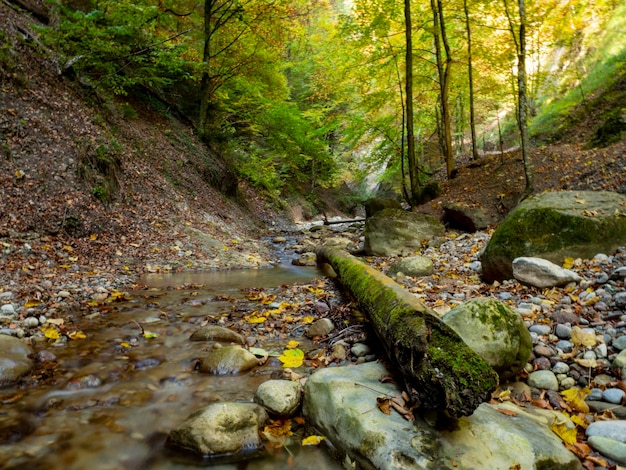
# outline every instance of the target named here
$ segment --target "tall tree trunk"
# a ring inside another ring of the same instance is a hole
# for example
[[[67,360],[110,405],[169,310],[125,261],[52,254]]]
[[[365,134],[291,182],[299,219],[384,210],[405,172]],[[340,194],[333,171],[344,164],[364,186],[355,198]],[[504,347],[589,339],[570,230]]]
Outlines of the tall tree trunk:
[[[532,193],[533,189],[533,169],[529,151],[530,146],[527,119],[527,105],[526,76],[526,23],[525,4],[524,0],[518,0],[519,26],[518,32],[516,32],[507,0],[504,0],[505,10],[510,27],[510,31],[516,48],[518,63],[517,85],[518,91],[517,116],[518,125],[520,132],[522,157],[523,161],[525,180],[525,188],[521,198],[524,199]]]
[[[414,123],[413,96],[413,61],[412,38],[412,32],[411,9],[410,0],[404,0],[405,29],[406,45],[405,74],[405,95],[406,105],[405,104],[406,115],[407,153],[411,198],[410,204],[413,205],[419,198],[420,187],[415,148]]]
[[[470,124],[472,153],[472,157],[475,161],[479,158],[477,144],[475,117],[474,88],[472,58],[472,39],[470,19],[467,0],[464,0],[464,9],[466,25],[467,39],[468,63],[469,100],[470,112]]]
[[[442,150],[446,164],[447,177],[451,179],[454,171],[454,160],[452,148],[452,141],[451,122],[449,104],[449,94],[450,78],[452,59],[446,32],[442,1],[440,0],[431,0],[431,8],[433,12],[433,34],[434,38],[436,59],[439,78],[440,92],[441,124],[443,134],[442,138],[443,144]],[[443,43],[444,49],[443,53],[441,47]]]
[[[526,25],[525,4],[524,0],[518,0],[520,17],[519,36],[518,72],[519,116],[519,124],[521,136],[521,142],[525,179],[525,188],[523,198],[529,197],[533,190],[533,171],[529,153],[529,138],[527,116],[528,109],[526,83],[527,82],[526,71]]]

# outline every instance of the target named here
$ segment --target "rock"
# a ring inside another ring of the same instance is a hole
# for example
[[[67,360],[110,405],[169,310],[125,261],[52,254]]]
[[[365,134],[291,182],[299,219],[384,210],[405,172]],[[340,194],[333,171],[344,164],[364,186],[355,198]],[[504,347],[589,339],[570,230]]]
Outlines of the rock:
[[[617,307],[626,307],[626,292],[620,292],[615,295],[613,299]]]
[[[306,252],[301,254],[296,258],[293,259],[292,262],[293,265],[302,266],[317,266],[317,261],[315,253],[311,252]]]
[[[331,246],[340,248],[344,249],[353,243],[351,239],[340,237],[328,237],[330,238],[325,238],[323,241],[323,245],[326,246]]]
[[[251,353],[245,349],[239,346],[226,346],[212,351],[205,357],[200,360],[199,371],[219,375],[236,374],[250,369],[258,365],[258,359]]]
[[[326,436],[341,453],[348,453],[358,468],[374,468],[380,470],[427,470],[457,468],[463,469],[480,468],[498,469],[521,468],[549,468],[553,470],[580,469],[580,463],[574,454],[565,449],[560,440],[548,427],[556,419],[574,426],[563,414],[546,410],[518,408],[511,404],[491,405],[482,403],[471,416],[460,418],[452,429],[439,431],[431,424],[418,415],[411,424],[393,409],[388,416],[376,408],[376,399],[384,393],[388,396],[400,396],[400,389],[392,383],[380,383],[379,379],[388,373],[378,362],[355,366],[322,369],[313,374],[305,384],[304,413],[308,423],[321,434]],[[498,408],[515,417],[499,413]]]
[[[612,366],[615,368],[622,368],[626,367],[626,349],[624,349],[613,359]]]
[[[268,418],[266,411],[259,404],[247,403],[213,403],[193,413],[177,428],[170,431],[167,441],[168,446],[189,450],[199,455],[212,457],[238,455],[243,459],[262,447],[262,443],[259,433],[260,428],[264,425]]]
[[[400,272],[401,272],[408,276],[428,276],[434,273],[433,261],[430,258],[421,256],[412,256],[404,258],[398,262],[391,265],[388,274],[389,276],[393,276]]]
[[[421,249],[422,242],[427,241],[434,237],[443,235],[445,231],[443,224],[432,216],[395,209],[385,209],[368,218],[365,225],[364,234],[365,238],[364,248],[367,255],[380,256],[389,256],[398,255],[404,252],[412,252]]]
[[[389,198],[371,198],[364,203],[366,218],[368,218],[372,216],[378,212],[384,209],[396,209],[401,210],[402,208],[401,203],[397,200]]]
[[[371,353],[371,349],[367,344],[361,343],[355,343],[351,348],[350,353],[356,357],[361,357],[366,356]]]
[[[305,335],[310,338],[323,336],[327,335],[334,330],[334,324],[330,319],[326,318],[322,318],[312,323],[306,332]]]
[[[617,404],[621,404],[624,399],[626,392],[618,388],[608,388],[603,391],[603,400],[607,402]]]
[[[469,301],[451,310],[442,317],[442,321],[452,328],[466,343],[498,373],[501,379],[506,379],[514,376],[522,369],[529,359],[532,351],[532,339],[520,315],[506,305],[495,299],[489,298],[478,298]]]
[[[191,341],[217,341],[241,344],[245,344],[245,339],[239,334],[227,328],[216,325],[206,325],[198,330],[194,331],[190,337]]]
[[[538,370],[529,374],[527,381],[529,386],[540,389],[543,389],[557,391],[559,390],[559,384],[557,379],[554,373],[550,370]]]
[[[620,351],[626,349],[626,335],[623,335],[616,338],[612,341],[612,346],[616,349]]]
[[[613,253],[618,247],[626,245],[626,219],[623,215],[626,196],[611,192],[577,191],[568,192],[549,192],[530,197],[517,206],[495,230],[481,257],[483,278],[488,282],[499,281],[513,278],[512,261],[519,257],[540,257],[561,265],[565,257],[590,259],[597,253]]]
[[[622,464],[626,464],[626,421],[622,420],[610,420],[606,421],[599,421],[592,423],[587,427],[586,434],[588,440],[592,447],[604,455]]]
[[[579,282],[583,279],[574,272],[563,268],[542,258],[526,257],[521,257],[513,260],[512,268],[514,278],[521,282],[521,283],[541,288],[546,288],[566,285],[571,282]]]
[[[484,208],[478,207],[470,207],[461,203],[446,203],[443,208],[444,214],[444,221],[449,227],[469,232],[474,232],[485,229],[497,221],[496,217],[488,213]]]
[[[298,382],[294,382],[286,380],[270,380],[261,384],[256,390],[254,400],[268,410],[270,415],[278,417],[290,417],[295,413],[300,405],[302,394],[301,386]]]
[[[620,464],[626,465],[626,444],[616,440],[600,436],[592,436],[588,438],[588,442],[591,447],[606,457],[611,459]]]
[[[14,316],[16,312],[14,306],[11,304],[5,304],[1,306],[0,307],[0,314],[8,316]]]
[[[618,280],[625,279],[626,277],[626,266],[623,266],[618,268],[611,273],[610,278],[612,280]]]
[[[28,356],[33,353],[33,350],[23,342],[16,338],[8,335],[0,334],[0,387],[16,382],[21,377],[31,371],[33,367],[33,362]]]

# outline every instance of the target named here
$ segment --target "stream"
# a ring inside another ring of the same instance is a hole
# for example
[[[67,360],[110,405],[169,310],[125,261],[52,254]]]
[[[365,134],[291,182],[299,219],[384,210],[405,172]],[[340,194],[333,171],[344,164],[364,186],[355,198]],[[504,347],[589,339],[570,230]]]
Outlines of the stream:
[[[150,275],[140,281],[144,289],[129,292],[128,298],[114,305],[77,313],[69,319],[87,338],[68,341],[56,348],[52,342],[36,347],[37,354],[53,354],[52,367],[39,381],[29,380],[25,386],[0,389],[0,469],[152,469],[175,470],[207,466],[220,469],[342,469],[322,448],[295,445],[276,454],[232,464],[198,459],[164,448],[168,432],[179,424],[192,412],[214,401],[251,401],[256,387],[282,370],[279,361],[270,361],[249,373],[235,376],[215,376],[194,371],[194,360],[206,351],[207,343],[190,341],[189,337],[202,319],[232,310],[233,299],[242,299],[246,288],[275,288],[287,284],[308,283],[321,273],[315,268],[294,266],[285,262],[276,268]],[[143,335],[140,328],[157,336],[151,339]]]

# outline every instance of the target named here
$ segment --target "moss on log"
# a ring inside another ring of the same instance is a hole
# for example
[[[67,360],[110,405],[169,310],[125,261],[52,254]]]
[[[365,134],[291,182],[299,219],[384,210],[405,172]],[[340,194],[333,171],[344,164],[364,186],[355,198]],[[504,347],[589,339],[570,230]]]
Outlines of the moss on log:
[[[452,329],[442,322],[436,314],[393,280],[358,259],[339,249],[319,246],[316,251],[319,263],[329,263],[337,274],[339,281],[352,295],[368,315],[380,340],[383,344],[389,359],[402,375],[407,391],[420,408],[445,411],[448,415],[455,418],[470,415],[483,402],[488,400],[498,384],[498,377],[494,370],[468,346]]]

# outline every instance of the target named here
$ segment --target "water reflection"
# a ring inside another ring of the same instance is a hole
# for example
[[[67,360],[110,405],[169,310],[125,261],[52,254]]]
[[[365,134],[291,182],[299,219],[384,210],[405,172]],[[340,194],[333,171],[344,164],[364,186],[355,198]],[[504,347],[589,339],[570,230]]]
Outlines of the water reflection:
[[[77,314],[72,320],[72,326],[86,334],[86,339],[71,341],[61,348],[46,343],[36,348],[51,351],[57,358],[48,376],[21,389],[16,387],[0,390],[0,397],[19,397],[4,403],[0,409],[0,469],[141,469],[180,470],[208,466],[221,470],[310,469],[341,469],[322,449],[293,447],[289,453],[231,464],[189,459],[164,449],[163,444],[170,429],[177,426],[194,410],[214,401],[250,401],[257,386],[268,378],[275,369],[267,364],[251,373],[239,376],[212,376],[196,372],[193,367],[194,359],[202,355],[207,345],[201,342],[192,342],[187,339],[197,326],[192,320],[194,316],[216,315],[228,308],[228,301],[215,301],[215,296],[242,297],[241,288],[269,288],[299,282],[309,282],[320,272],[315,269],[288,265],[270,269],[151,275],[142,280],[150,289],[131,293],[132,300],[95,312],[91,310]],[[158,335],[153,340],[142,336],[139,323]]]

